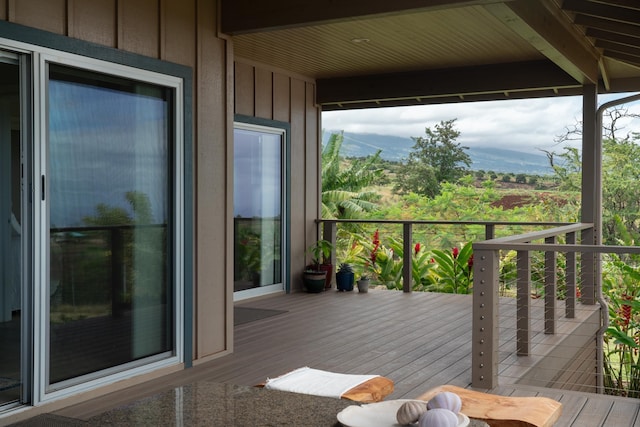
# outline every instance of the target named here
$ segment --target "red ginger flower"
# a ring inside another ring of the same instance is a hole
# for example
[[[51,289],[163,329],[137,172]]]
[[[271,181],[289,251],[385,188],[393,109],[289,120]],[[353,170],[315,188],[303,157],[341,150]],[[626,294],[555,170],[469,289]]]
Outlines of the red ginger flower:
[[[631,316],[631,305],[624,303],[623,303],[621,307],[622,311],[622,315],[623,321],[624,326],[628,326],[630,322]],[[621,297],[626,301],[632,301],[634,298],[630,295],[625,294]]]
[[[380,244],[379,235],[379,231],[377,228],[374,233],[372,243],[374,244],[374,248],[371,252],[370,257],[372,264],[375,264],[377,257],[377,252],[379,248]]]
[[[414,256],[416,256],[416,258],[421,248],[421,246],[419,242],[417,243],[416,244],[414,248]]]
[[[459,249],[456,247],[455,246],[452,250],[452,254],[454,259],[458,257],[459,253]]]
[[[473,254],[471,254],[470,258],[468,260],[468,267],[471,268],[473,267],[474,259]]]

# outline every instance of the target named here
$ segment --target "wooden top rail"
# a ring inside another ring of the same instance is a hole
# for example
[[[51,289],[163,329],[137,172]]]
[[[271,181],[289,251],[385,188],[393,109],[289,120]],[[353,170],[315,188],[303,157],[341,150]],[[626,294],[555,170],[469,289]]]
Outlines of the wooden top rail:
[[[487,241],[472,245],[475,250],[499,250],[534,251],[572,252],[589,253],[606,253],[629,254],[640,254],[640,246],[622,246],[600,245],[561,244],[534,244],[522,243],[500,244],[501,245],[490,244]]]
[[[561,226],[570,225],[570,223],[548,222],[524,222],[502,221],[462,221],[440,220],[383,220],[361,219],[317,219],[314,221],[318,224],[323,223],[365,223],[396,224],[421,224],[444,225],[482,225],[480,226],[493,225],[520,226]]]
[[[507,249],[510,243],[523,243],[560,235],[592,228],[594,224],[588,223],[576,223],[545,230],[521,234],[514,236],[509,236],[476,243],[474,246],[480,249],[493,249],[494,246]]]

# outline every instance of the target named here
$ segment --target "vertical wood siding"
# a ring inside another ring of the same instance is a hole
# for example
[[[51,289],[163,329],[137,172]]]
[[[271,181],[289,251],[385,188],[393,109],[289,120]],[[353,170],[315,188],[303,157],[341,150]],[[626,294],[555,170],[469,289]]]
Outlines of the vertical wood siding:
[[[75,0],[68,3],[69,18],[68,31],[68,36],[115,48],[117,45],[117,0],[92,0],[91,2]]]
[[[66,34],[67,26],[67,12],[65,0],[8,0],[7,15],[8,19],[16,23],[26,25],[58,34]]]
[[[229,223],[229,212],[219,207],[228,205],[228,131],[232,113],[227,95],[227,79],[230,64],[227,58],[227,41],[217,37],[217,0],[0,0],[0,19],[7,20],[23,25],[155,58],[194,67],[193,123],[185,124],[194,128],[194,192],[195,204],[194,233],[195,237],[194,312],[194,358],[200,361],[230,351],[233,338],[228,328],[232,281],[229,277],[228,240],[224,231]]]
[[[291,236],[305,236],[304,240],[291,238],[291,288],[295,291],[302,289],[301,274],[305,264],[305,248],[316,239],[316,228],[314,220],[319,217],[319,196],[320,182],[319,178],[320,130],[320,110],[315,101],[315,83],[281,71],[268,69],[236,58],[235,67],[235,112],[239,114],[287,122],[291,124],[291,215],[290,219]]]
[[[119,21],[118,30],[118,48],[143,55],[156,58],[160,58],[160,2],[157,0],[122,0],[118,2]],[[181,39],[185,36],[184,34],[175,35]]]

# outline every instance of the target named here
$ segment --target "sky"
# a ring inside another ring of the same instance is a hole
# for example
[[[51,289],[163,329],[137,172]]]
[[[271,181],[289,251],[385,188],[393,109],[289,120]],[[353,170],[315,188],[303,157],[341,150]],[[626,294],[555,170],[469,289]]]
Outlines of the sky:
[[[424,136],[426,127],[432,128],[441,121],[456,119],[455,128],[461,133],[457,140],[462,146],[473,147],[497,147],[527,152],[543,150],[560,152],[565,143],[580,148],[580,141],[570,141],[562,144],[558,144],[558,136],[566,134],[568,128],[576,126],[582,120],[582,97],[558,97],[536,99],[476,102],[406,107],[380,108],[326,112],[322,112],[322,125],[324,130],[379,134],[406,137]],[[640,118],[625,123],[624,133],[631,129],[640,132]],[[599,96],[599,104],[624,97],[631,94]],[[640,101],[625,105],[629,111],[640,114]]]

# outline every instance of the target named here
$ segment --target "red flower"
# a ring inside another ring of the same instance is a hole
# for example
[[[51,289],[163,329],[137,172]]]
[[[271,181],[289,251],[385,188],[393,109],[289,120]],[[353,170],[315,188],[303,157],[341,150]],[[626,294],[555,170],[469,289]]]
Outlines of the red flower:
[[[371,252],[370,257],[372,264],[375,264],[377,257],[377,251],[375,250]]]
[[[458,257],[459,253],[459,249],[456,247],[455,246],[452,250],[452,254],[454,259]]]
[[[375,230],[373,237],[372,242],[374,245],[374,247],[370,254],[370,258],[372,262],[372,264],[375,264],[377,257],[377,252],[380,246],[379,233],[378,229]]]
[[[435,259],[433,258],[431,258],[430,262],[433,263],[435,263]]]
[[[631,316],[631,305],[624,303],[623,303],[621,308],[622,310],[622,314],[623,322],[624,326],[628,326],[630,322]],[[622,297],[624,301],[631,301],[634,299],[633,296],[624,294]]]
[[[421,248],[421,247],[420,243],[416,243],[415,247],[414,248],[414,256],[418,257],[417,256],[418,254]]]
[[[469,268],[473,268],[474,258],[472,253],[470,257],[468,260],[468,266]]]

